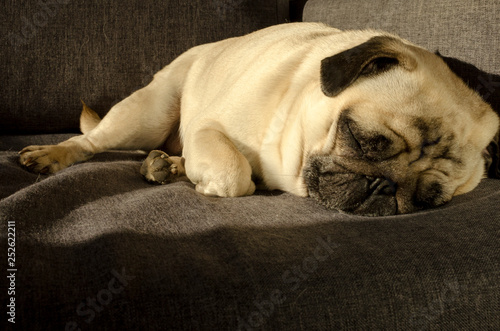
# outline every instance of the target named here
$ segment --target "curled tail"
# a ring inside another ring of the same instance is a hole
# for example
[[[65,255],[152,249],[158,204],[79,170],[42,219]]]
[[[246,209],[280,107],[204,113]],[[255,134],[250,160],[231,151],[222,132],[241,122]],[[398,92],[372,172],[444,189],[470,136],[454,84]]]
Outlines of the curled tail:
[[[80,129],[83,134],[87,133],[93,129],[100,123],[101,119],[98,114],[91,109],[81,100],[81,101],[83,105],[83,109],[80,118]]]

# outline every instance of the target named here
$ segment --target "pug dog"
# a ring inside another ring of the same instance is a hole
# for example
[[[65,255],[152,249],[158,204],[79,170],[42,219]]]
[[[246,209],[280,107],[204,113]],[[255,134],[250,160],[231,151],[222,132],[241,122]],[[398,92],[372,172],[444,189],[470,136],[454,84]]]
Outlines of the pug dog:
[[[373,30],[343,31],[318,23],[290,23],[271,27],[243,36],[195,47],[185,52],[156,74],[151,83],[115,105],[102,120],[85,105],[81,117],[82,134],[56,145],[26,147],[20,153],[20,163],[35,173],[54,173],[109,149],[151,150],[140,171],[148,181],[165,184],[186,176],[204,196],[235,197],[253,194],[259,182],[259,188],[285,191],[301,196],[310,196],[329,208],[353,214],[376,216],[402,214],[439,206],[475,188],[485,174],[486,148],[499,130],[499,119],[490,106],[449,69],[440,57],[392,34]]]

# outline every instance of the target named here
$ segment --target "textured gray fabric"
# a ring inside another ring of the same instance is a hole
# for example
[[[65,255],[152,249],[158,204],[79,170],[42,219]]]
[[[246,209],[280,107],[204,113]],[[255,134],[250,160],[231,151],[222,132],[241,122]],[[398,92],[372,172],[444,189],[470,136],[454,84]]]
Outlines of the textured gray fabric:
[[[4,135],[0,136],[0,151],[17,151],[27,146],[32,145],[53,145],[71,138],[77,134],[73,134],[67,133],[65,134],[53,134],[31,135]]]
[[[80,97],[102,115],[113,105],[137,89],[149,83],[155,73],[187,49],[196,45],[248,33],[263,27],[282,22],[283,1],[251,0],[199,0],[139,1],[57,0],[53,1],[41,0],[16,1],[8,0],[2,2],[0,14],[0,71],[2,78],[0,89],[0,132],[54,132],[77,130],[81,107]]]
[[[486,180],[472,193],[458,197],[444,207],[411,215],[381,218],[355,217],[324,209],[311,200],[277,192],[259,192],[254,196],[239,198],[210,198],[196,193],[191,183],[180,183],[158,186],[148,184],[139,175],[140,162],[146,156],[136,153],[112,152],[99,155],[87,163],[76,165],[51,176],[36,176],[18,167],[16,152],[0,152],[1,199],[0,204],[1,233],[6,233],[6,221],[15,221],[16,233],[17,330],[60,330],[77,326],[84,330],[368,330],[483,330],[500,328],[497,308],[500,303],[500,285],[497,280],[500,267],[500,211],[497,206],[500,196],[500,181]]]
[[[500,11],[500,5],[499,1],[483,0],[461,0],[457,1],[441,0],[416,0],[412,1],[390,0],[309,0],[305,7],[303,17],[304,21],[320,21],[344,30],[351,29],[380,29],[395,33],[411,41],[432,51],[439,49],[443,55],[457,58],[472,64],[487,72],[500,74],[500,36],[498,32],[500,28],[500,23],[498,15]]]

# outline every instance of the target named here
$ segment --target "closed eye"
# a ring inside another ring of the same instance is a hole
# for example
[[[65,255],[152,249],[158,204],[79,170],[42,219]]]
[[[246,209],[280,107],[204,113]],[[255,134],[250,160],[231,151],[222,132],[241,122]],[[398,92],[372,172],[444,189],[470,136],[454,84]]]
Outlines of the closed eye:
[[[401,154],[404,150],[404,141],[397,134],[392,134],[390,129],[379,130],[375,129],[368,130],[348,116],[348,112],[344,111],[341,117],[338,127],[340,140],[344,147],[344,155],[359,158],[364,158],[370,161],[377,162],[389,160]]]
[[[351,136],[356,146],[362,153],[363,157],[364,157],[371,161],[384,161],[395,157],[402,153],[401,149],[397,147],[395,142],[390,138],[379,132],[368,132],[361,130],[355,122],[349,121],[347,125]]]

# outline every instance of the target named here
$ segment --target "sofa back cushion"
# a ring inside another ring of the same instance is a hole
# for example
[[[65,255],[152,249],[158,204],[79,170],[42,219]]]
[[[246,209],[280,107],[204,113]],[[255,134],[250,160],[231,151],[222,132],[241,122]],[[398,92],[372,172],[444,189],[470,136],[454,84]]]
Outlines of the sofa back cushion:
[[[342,30],[353,29],[379,29],[394,33],[432,51],[439,50],[441,54],[453,57],[472,64],[489,73],[500,75],[500,21],[497,16],[500,11],[500,5],[499,1],[479,0],[459,0],[455,1],[445,0],[416,0],[403,2],[399,0],[338,0],[334,1],[326,0],[309,0],[305,7],[303,17],[305,21],[320,21]]]
[[[2,82],[0,86],[0,134],[13,133],[40,133],[77,131],[81,107],[80,98],[102,115],[114,104],[150,81],[154,73],[192,46],[246,33],[285,21],[287,3],[283,1],[255,0],[176,0],[162,1],[112,0],[108,1],[90,0],[29,0],[21,2],[8,0],[2,4],[0,49]]]

